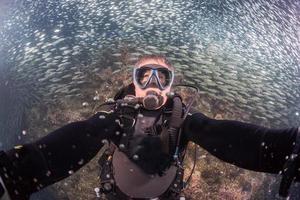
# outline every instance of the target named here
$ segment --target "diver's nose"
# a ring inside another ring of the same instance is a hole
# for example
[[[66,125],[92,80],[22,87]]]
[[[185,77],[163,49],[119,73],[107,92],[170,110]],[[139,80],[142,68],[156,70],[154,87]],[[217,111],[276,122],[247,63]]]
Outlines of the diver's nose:
[[[149,83],[149,87],[158,87],[158,83],[156,78],[154,77],[156,76],[152,76],[150,79]]]

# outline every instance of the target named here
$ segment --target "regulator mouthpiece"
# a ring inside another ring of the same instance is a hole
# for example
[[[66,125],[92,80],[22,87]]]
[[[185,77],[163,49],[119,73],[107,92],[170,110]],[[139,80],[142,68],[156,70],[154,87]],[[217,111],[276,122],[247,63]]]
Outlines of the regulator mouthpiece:
[[[143,105],[146,109],[151,110],[155,110],[161,107],[163,103],[163,97],[155,92],[153,91],[149,91],[148,93],[147,91],[147,95],[143,98]]]

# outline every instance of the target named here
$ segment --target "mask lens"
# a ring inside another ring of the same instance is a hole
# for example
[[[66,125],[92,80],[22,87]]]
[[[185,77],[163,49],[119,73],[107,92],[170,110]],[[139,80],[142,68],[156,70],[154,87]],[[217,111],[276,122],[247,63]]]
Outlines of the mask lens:
[[[172,79],[172,75],[171,71],[167,70],[169,69],[163,68],[159,68],[158,67],[157,72],[158,77],[157,77],[162,87],[165,87],[169,85]]]
[[[141,85],[143,87],[147,86],[146,85],[146,84],[151,76],[152,72],[151,68],[143,67],[144,68],[140,68],[136,70],[135,76],[137,83]]]
[[[169,69],[159,66],[160,67],[153,65],[148,65],[150,66],[145,66],[135,69],[135,73],[134,76],[136,83],[140,85],[140,87],[144,88],[148,85],[156,82],[157,86],[163,89],[171,85],[172,83],[173,77],[173,73]]]

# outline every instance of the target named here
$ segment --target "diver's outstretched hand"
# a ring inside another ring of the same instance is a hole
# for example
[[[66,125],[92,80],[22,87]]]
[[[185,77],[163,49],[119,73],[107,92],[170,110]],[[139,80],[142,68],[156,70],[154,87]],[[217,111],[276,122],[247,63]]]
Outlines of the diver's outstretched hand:
[[[165,170],[169,168],[171,163],[170,156],[164,153],[163,152],[162,147],[162,143],[159,137],[148,135],[150,136],[143,137],[145,136],[135,136],[130,143],[129,148],[129,153],[128,157],[135,163],[145,172],[149,174],[157,174],[161,177],[163,175]],[[135,157],[136,155],[139,159],[134,159]]]
[[[31,194],[43,188],[71,175],[88,162],[94,157],[105,143],[109,140],[116,143],[118,142],[118,135],[115,133],[121,129],[117,115],[113,113],[98,112],[87,120],[70,123],[60,128],[55,130],[44,137],[34,142],[18,146],[6,152],[2,152],[0,159],[0,174],[13,200],[14,199],[25,199]]]

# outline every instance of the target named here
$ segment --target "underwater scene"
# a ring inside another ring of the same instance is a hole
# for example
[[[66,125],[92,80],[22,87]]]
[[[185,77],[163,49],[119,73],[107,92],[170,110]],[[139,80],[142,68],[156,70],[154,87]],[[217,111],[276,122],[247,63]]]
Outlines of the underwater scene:
[[[129,0],[0,0],[0,150],[8,150],[19,144],[32,142],[69,123],[86,119],[94,114],[102,103],[112,98],[123,87],[132,82],[133,66],[140,56],[151,54],[165,55],[175,68],[175,83],[192,85],[199,88],[199,94],[186,88],[175,89],[186,101],[195,96],[193,107],[210,118],[236,120],[272,128],[296,127],[300,125],[300,1],[295,0]],[[189,183],[183,191],[186,199],[242,200],[240,199],[280,199],[278,192],[281,176],[276,174],[260,173],[240,168],[222,161],[190,141],[184,163],[186,181],[192,172]],[[99,192],[99,167],[98,160],[104,150],[102,149],[89,163],[74,173],[70,170],[70,176],[32,195],[30,200],[93,200],[100,199]],[[295,183],[290,190],[290,199],[300,199],[299,186]]]

